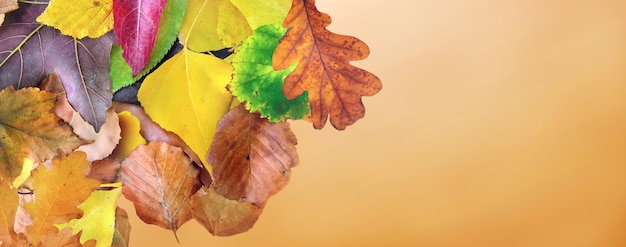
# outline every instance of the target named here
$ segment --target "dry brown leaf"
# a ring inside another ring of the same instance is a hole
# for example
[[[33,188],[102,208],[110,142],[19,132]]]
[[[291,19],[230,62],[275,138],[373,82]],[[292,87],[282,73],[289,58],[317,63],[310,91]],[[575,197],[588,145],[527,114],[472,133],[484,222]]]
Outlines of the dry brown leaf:
[[[14,10],[18,9],[18,4],[17,0],[0,0],[0,24],[1,26],[4,20],[5,14]]]
[[[249,112],[245,108],[243,103],[229,112],[219,121],[213,143],[207,155],[207,159],[213,166],[214,184],[217,192],[232,200],[244,201],[256,203],[264,203],[270,197],[282,189],[289,182],[290,168],[298,164],[298,157],[296,149],[297,140],[287,122],[271,123],[267,120]]]
[[[162,128],[149,117],[141,106],[125,103],[113,102],[113,107],[118,114],[124,111],[128,111],[140,121],[140,133],[147,142],[163,142],[182,148],[189,157],[202,168],[202,163],[196,153],[192,151],[190,147],[175,133],[168,131]]]
[[[294,63],[298,63],[296,69],[285,78],[283,92],[287,99],[293,99],[307,91],[311,107],[311,118],[315,129],[321,129],[325,124],[329,114],[331,124],[337,129],[342,130],[364,116],[366,112],[360,97],[374,95],[382,89],[382,84],[379,78],[367,71],[350,65],[350,61],[365,59],[369,54],[369,47],[359,39],[353,37],[335,34],[325,29],[331,22],[331,17],[318,11],[315,5],[315,0],[293,0],[292,6],[282,25],[289,29],[273,54],[273,66],[275,70],[283,70],[291,67]]]
[[[112,242],[112,246],[117,247],[129,247],[129,240],[131,228],[128,215],[124,209],[118,207],[116,211],[116,220],[114,236]]]
[[[102,159],[110,155],[119,142],[121,137],[120,133],[121,131],[117,114],[113,109],[109,109],[105,114],[105,122],[101,127],[99,132],[96,132],[93,126],[83,119],[81,115],[71,106],[67,100],[60,77],[55,73],[50,73],[40,86],[40,89],[59,94],[55,107],[54,112],[73,128],[73,131],[79,138],[93,142],[88,144],[80,146],[76,151],[82,151],[86,153],[88,161],[94,161]]]
[[[91,168],[89,174],[86,176],[89,178],[98,180],[102,184],[113,183],[119,181],[119,170],[122,164],[118,160],[110,158],[104,158],[106,159],[99,160],[92,162]]]
[[[15,91],[12,86],[0,92],[0,101],[2,105],[0,109],[0,181],[9,178],[10,182],[22,172],[22,165],[26,157],[38,163],[56,156],[59,150],[68,153],[85,142],[76,137],[70,126],[64,123],[61,119],[51,112],[57,99],[57,95],[49,92],[41,91],[37,88],[26,88]]]
[[[194,218],[212,234],[218,236],[228,236],[244,232],[252,228],[255,223],[262,212],[263,207],[249,202],[240,202],[226,198],[215,191],[213,187],[208,188],[203,186],[192,198],[190,204],[193,211]]]
[[[32,172],[32,183],[35,200],[31,203],[26,203],[24,207],[26,211],[32,219],[32,226],[27,226],[26,229],[29,242],[35,245],[43,240],[44,236],[57,233],[59,229],[54,225],[65,223],[73,219],[82,217],[83,212],[76,207],[88,198],[92,191],[99,187],[100,183],[96,180],[86,178],[84,172],[90,164],[86,159],[86,154],[82,152],[74,152],[67,156],[62,155],[60,158],[53,158],[50,168],[41,165]]]
[[[180,148],[161,142],[151,142],[146,145],[141,145],[130,154],[122,163],[121,172],[124,196],[134,204],[136,212],[140,219],[149,224],[154,224],[171,230],[175,233],[180,226],[192,218],[191,212],[187,204],[189,199],[201,186],[198,177],[199,171]]]

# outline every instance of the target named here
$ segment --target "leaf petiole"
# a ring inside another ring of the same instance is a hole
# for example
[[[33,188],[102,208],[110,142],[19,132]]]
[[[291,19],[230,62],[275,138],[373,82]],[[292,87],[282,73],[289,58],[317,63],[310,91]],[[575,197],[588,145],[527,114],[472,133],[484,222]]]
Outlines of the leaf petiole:
[[[29,35],[24,38],[16,48],[12,50],[10,54],[0,63],[0,67],[2,67],[16,52],[20,50],[25,43],[37,32],[45,25],[41,24],[37,27],[37,28],[32,31]]]

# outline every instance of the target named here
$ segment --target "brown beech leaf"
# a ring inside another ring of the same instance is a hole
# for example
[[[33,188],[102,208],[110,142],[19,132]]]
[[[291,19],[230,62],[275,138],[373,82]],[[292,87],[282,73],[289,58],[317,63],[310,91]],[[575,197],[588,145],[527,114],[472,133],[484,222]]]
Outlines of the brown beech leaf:
[[[379,78],[367,71],[350,65],[349,61],[365,59],[369,54],[369,49],[367,45],[357,38],[335,34],[325,29],[331,22],[330,16],[318,11],[315,5],[315,0],[293,0],[291,8],[282,25],[289,29],[273,54],[273,66],[275,70],[284,70],[298,62],[297,68],[285,78],[283,92],[286,98],[293,99],[307,91],[311,107],[311,118],[315,129],[321,129],[325,124],[329,114],[331,124],[337,129],[342,130],[364,116],[366,112],[360,97],[374,95],[382,89],[382,84]]]
[[[93,142],[88,144],[80,146],[76,151],[82,151],[86,153],[88,162],[102,159],[110,155],[119,142],[120,138],[120,129],[118,116],[113,109],[109,109],[105,114],[105,123],[100,127],[100,131],[96,132],[93,126],[83,119],[81,115],[71,106],[67,100],[63,86],[60,78],[57,74],[53,72],[46,77],[40,86],[40,89],[59,94],[58,100],[55,105],[54,112],[73,128],[73,131],[79,138]]]
[[[0,24],[1,26],[3,22],[5,17],[5,14],[14,10],[18,9],[18,4],[17,0],[0,0]]]
[[[116,219],[114,235],[113,240],[111,245],[115,247],[129,247],[129,240],[131,228],[127,212],[123,209],[118,207],[116,210]]]
[[[42,162],[55,156],[59,150],[68,153],[85,142],[81,140],[72,132],[72,128],[51,112],[57,99],[57,95],[49,92],[41,91],[37,88],[27,88],[16,90],[11,86],[0,92],[0,101],[2,105],[0,109],[0,180],[7,178],[12,180],[21,173],[24,158],[28,158],[36,162]]]
[[[118,160],[110,158],[104,158],[106,159],[99,160],[92,162],[91,168],[87,177],[93,179],[98,180],[102,184],[113,183],[118,181],[119,177],[118,175],[121,164]]]
[[[213,165],[214,184],[217,192],[232,200],[244,201],[256,203],[264,203],[270,197],[283,188],[288,182],[290,174],[290,168],[298,164],[298,155],[295,147],[297,140],[287,122],[271,123],[266,119],[260,118],[258,114],[253,114],[246,110],[243,103],[229,112],[218,122],[217,131],[207,155],[207,161]]]
[[[217,193],[213,187],[208,188],[203,186],[192,198],[190,203],[194,217],[202,225],[212,234],[218,236],[228,236],[244,232],[252,228],[263,210],[263,205],[258,205],[248,202],[240,202],[235,200],[231,200]]]
[[[26,227],[27,234],[29,242],[35,245],[41,241],[44,241],[44,236],[52,234],[57,234],[58,230],[55,224],[61,224],[82,216],[84,212],[76,207],[88,198],[92,191],[99,187],[100,183],[96,180],[86,178],[84,172],[90,164],[86,159],[86,154],[82,152],[74,152],[67,156],[62,154],[60,158],[54,158],[49,169],[45,166],[41,165],[32,172],[32,184],[35,200],[31,203],[26,203],[24,207],[26,211],[32,218],[32,225]]]
[[[68,227],[62,230],[55,234],[48,234],[41,237],[40,243],[33,246],[40,247],[96,247],[96,240],[89,240],[82,244],[80,243],[80,239],[81,231],[77,235],[72,234],[72,229]]]
[[[7,183],[0,183],[0,243],[5,243],[16,242],[16,234],[14,230],[15,215],[18,207],[18,197],[17,190],[13,188]]]
[[[140,133],[147,142],[163,142],[182,148],[187,155],[197,164],[202,167],[202,163],[196,153],[192,151],[190,147],[176,134],[170,131],[168,131],[162,128],[147,115],[141,106],[125,103],[113,102],[113,107],[118,114],[124,111],[128,111],[140,121]]]
[[[191,212],[187,204],[189,199],[201,186],[198,177],[199,171],[181,149],[163,142],[149,142],[148,144],[139,146],[122,162],[121,173],[124,196],[134,204],[136,212],[140,219],[149,224],[154,224],[171,230],[175,233],[180,226],[192,218]]]

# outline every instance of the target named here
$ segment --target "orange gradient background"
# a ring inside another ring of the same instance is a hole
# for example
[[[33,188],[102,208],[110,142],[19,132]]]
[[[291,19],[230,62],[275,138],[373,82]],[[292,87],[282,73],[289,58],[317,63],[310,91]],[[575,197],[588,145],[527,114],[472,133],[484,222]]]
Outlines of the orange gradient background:
[[[385,86],[377,96],[364,98],[367,116],[341,133],[328,124],[321,132],[304,122],[294,122],[292,126],[299,139],[300,164],[293,171],[290,184],[270,201],[255,227],[246,233],[230,237],[213,237],[194,221],[185,224],[177,233],[182,243],[178,244],[170,231],[138,222],[131,204],[122,204],[132,217],[131,246],[311,246],[417,246],[424,247],[463,246],[569,246],[626,246],[626,1],[531,0],[525,1],[481,0],[395,1],[351,0],[317,0],[318,9],[333,16],[332,32],[357,36],[371,47],[370,58],[353,63],[378,75]]]

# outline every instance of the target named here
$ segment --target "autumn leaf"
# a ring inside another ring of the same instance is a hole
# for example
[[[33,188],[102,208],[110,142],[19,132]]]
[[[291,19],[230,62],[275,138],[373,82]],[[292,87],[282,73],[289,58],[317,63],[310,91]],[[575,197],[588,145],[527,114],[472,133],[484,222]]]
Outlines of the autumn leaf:
[[[123,195],[134,204],[136,212],[140,219],[149,224],[154,224],[171,230],[175,233],[180,226],[192,218],[191,211],[187,205],[189,198],[201,187],[198,178],[198,170],[180,148],[161,142],[151,142],[146,145],[140,146],[127,157],[122,163],[121,173],[123,184]]]
[[[16,189],[11,187],[8,183],[0,183],[0,243],[7,243],[16,242],[16,235],[14,228],[15,216],[18,205],[18,195]]]
[[[290,168],[298,164],[298,157],[295,146],[297,142],[295,135],[291,131],[287,122],[271,123],[255,114],[250,113],[241,105],[225,115],[218,124],[218,131],[215,135],[213,143],[207,155],[207,159],[213,166],[214,183],[216,191],[228,199],[256,203],[264,203],[270,197],[283,188],[288,182],[290,174]]]
[[[146,77],[138,93],[138,98],[147,113],[153,121],[157,123],[163,128],[179,135],[195,153],[200,155],[203,164],[209,169],[204,155],[208,150],[219,119],[227,112],[232,96],[225,88],[231,78],[232,68],[228,63],[210,55],[202,54],[183,49],[184,50],[165,62],[156,70]]]
[[[0,24],[1,26],[3,22],[5,17],[5,14],[14,10],[18,9],[18,5],[17,0],[0,0]]]
[[[90,170],[86,177],[97,180],[102,184],[107,184],[112,183],[119,182],[119,170],[121,166],[121,161],[113,158],[105,158],[105,159],[94,161],[92,162]]]
[[[127,149],[119,152],[127,152],[129,153],[135,149],[139,144],[145,144],[146,141],[151,142],[164,142],[183,149],[183,150],[196,164],[201,165],[202,163],[200,159],[197,155],[177,134],[162,128],[147,115],[141,106],[126,103],[114,102],[114,109],[121,114],[125,112],[130,113],[131,117],[139,122],[139,137],[133,134],[132,138],[123,139],[118,147],[121,145],[128,145]],[[137,126],[129,126],[129,128],[137,128]],[[125,158],[127,154],[122,157],[117,158]],[[135,143],[125,143],[131,141]]]
[[[213,187],[203,187],[195,193],[191,199],[190,205],[191,205],[194,218],[212,234],[218,236],[228,236],[244,232],[252,228],[255,223],[262,212],[263,207],[249,202],[240,202],[235,200],[231,200],[217,193]]]
[[[128,215],[124,209],[118,207],[116,211],[115,228],[114,235],[112,243],[112,246],[119,247],[128,247],[131,228]]]
[[[310,109],[306,92],[292,100],[288,100],[283,94],[282,90],[285,77],[296,67],[294,66],[282,71],[275,71],[272,66],[272,55],[276,47],[278,42],[283,36],[286,30],[277,25],[267,25],[258,28],[254,31],[254,35],[245,40],[240,46],[236,48],[233,60],[233,79],[230,85],[230,91],[239,100],[246,103],[246,108],[252,112],[259,112],[261,116],[267,118],[272,122],[277,122],[282,121],[286,118],[295,119],[300,119],[304,117],[309,113]]]
[[[179,39],[184,46],[189,49],[196,52],[204,52],[223,49],[225,47],[219,38],[217,31],[218,16],[220,3],[224,0],[188,0],[188,9],[186,13],[180,30]]]
[[[80,237],[81,237],[81,233],[74,235],[71,228],[66,228],[61,231],[55,234],[49,234],[41,237],[41,241],[33,245],[29,245],[27,246],[44,247],[95,247],[96,245],[95,240],[88,241],[83,244],[79,241]]]
[[[90,164],[86,159],[86,154],[82,152],[74,152],[67,156],[62,154],[60,158],[54,158],[49,169],[41,165],[32,172],[32,183],[35,199],[32,203],[26,203],[25,208],[27,213],[31,216],[33,224],[26,227],[28,238],[30,243],[36,244],[45,239],[44,236],[51,235],[55,235],[58,231],[54,224],[63,224],[73,219],[82,217],[84,212],[76,207],[84,202],[96,188],[101,184],[96,180],[88,179],[83,172]]]
[[[233,47],[252,34],[252,30],[248,23],[246,18],[237,7],[232,4],[230,0],[222,0],[219,9],[218,14],[217,33],[220,39],[225,47]]]
[[[136,1],[130,0],[113,0],[114,28],[117,43],[121,46],[124,51],[122,55],[132,69],[133,76],[137,76],[145,66],[149,59],[150,54],[153,48],[156,37],[161,16],[166,0],[140,0]]]
[[[50,0],[47,8],[36,20],[43,24],[54,27],[60,30],[62,34],[74,37],[80,39],[86,37],[97,38],[109,32],[113,27],[112,0]]]
[[[20,9],[8,15],[4,25],[0,26],[0,80],[0,88],[5,88],[12,85],[16,88],[37,86],[47,75],[54,71],[59,75],[67,95],[68,100],[75,110],[98,131],[105,121],[105,111],[110,107],[112,95],[110,91],[109,61],[110,49],[114,39],[112,32],[97,39],[84,38],[79,40],[63,35],[55,29],[38,23],[34,20],[45,9],[46,5],[38,4],[24,4]]]
[[[35,162],[42,162],[55,156],[59,149],[67,153],[84,143],[74,135],[71,128],[51,112],[58,96],[49,92],[41,91],[37,88],[27,88],[15,91],[12,86],[0,92],[0,102],[4,105],[0,109],[0,180],[6,179],[13,180],[22,172],[23,159],[28,158]]]
[[[364,116],[365,112],[361,97],[374,95],[382,89],[381,81],[372,73],[350,65],[350,61],[365,59],[369,54],[369,47],[357,38],[335,34],[325,29],[331,22],[331,17],[318,11],[315,5],[315,0],[293,0],[291,8],[282,25],[289,29],[275,51],[273,57],[273,67],[277,70],[283,70],[297,63],[297,67],[285,80],[283,90],[285,96],[289,99],[293,99],[307,91],[311,107],[311,118],[316,129],[322,129],[330,115],[330,123],[337,129],[342,130]]]
[[[152,70],[164,57],[168,52],[175,41],[184,17],[187,4],[187,0],[168,0],[162,12],[153,48],[151,52],[146,65],[137,75],[133,77],[132,70],[122,56],[122,48],[116,45],[112,47],[111,56],[111,67],[112,89],[113,93],[124,87],[131,85]]]
[[[291,0],[266,0],[260,1],[238,0],[229,0],[245,17],[250,27],[254,30],[261,26],[272,24],[281,23],[284,19],[291,5]]]
[[[121,160],[127,157],[137,146],[145,144],[146,140],[143,138],[139,132],[140,130],[140,122],[131,112],[127,111],[122,111],[118,113],[119,122],[121,130],[121,140],[112,153],[112,156],[117,158]]]
[[[79,242],[84,243],[91,239],[96,240],[96,247],[106,247],[110,246],[113,238],[115,226],[115,216],[118,198],[121,194],[121,189],[120,187],[110,190],[99,190],[93,191],[91,195],[83,203],[78,206],[84,213],[83,217],[79,219],[74,219],[64,224],[57,225],[57,228],[62,229],[68,227],[72,229],[72,233],[75,234],[82,231]]]

